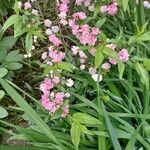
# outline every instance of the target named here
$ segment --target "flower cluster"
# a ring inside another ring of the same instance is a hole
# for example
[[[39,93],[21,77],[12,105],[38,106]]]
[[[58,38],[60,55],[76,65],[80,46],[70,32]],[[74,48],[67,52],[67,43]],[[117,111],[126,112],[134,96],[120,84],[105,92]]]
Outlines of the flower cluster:
[[[79,39],[80,43],[84,45],[88,44],[89,46],[94,45],[95,45],[95,44],[97,41],[97,37],[100,32],[100,30],[96,27],[91,27],[87,24],[79,25],[77,24],[78,20],[82,20],[86,18],[87,17],[85,13],[83,12],[78,12],[73,14],[73,19],[70,19],[69,21],[69,25],[71,28],[73,35],[74,35]]]
[[[118,52],[118,57],[120,61],[124,63],[128,61],[129,59],[129,55],[128,51],[124,48],[122,49]],[[103,64],[101,65],[103,66],[101,66],[103,70],[108,71],[111,67],[111,65],[116,65],[117,63],[117,62],[114,58],[110,57],[108,57],[108,62],[106,62]],[[117,47],[117,45],[112,43],[111,44],[107,44],[106,47],[107,47],[115,51],[115,50]]]
[[[118,7],[116,6],[118,6],[117,2],[113,2],[112,4],[108,5],[104,5],[100,7],[100,12],[103,13],[111,15],[115,15],[117,13],[118,9]]]
[[[143,1],[143,4],[145,8],[150,9],[150,2],[148,1]]]
[[[69,112],[69,108],[68,105],[64,106],[63,103],[65,98],[69,96],[70,96],[67,92],[66,94],[63,92],[55,92],[51,91],[54,87],[54,86],[60,82],[60,81],[59,77],[56,76],[51,79],[49,78],[45,78],[43,82],[40,85],[40,89],[43,93],[41,100],[41,102],[42,106],[52,114],[56,112],[58,109],[62,109],[62,117],[66,117]]]
[[[67,19],[66,16],[67,18],[67,13],[69,10],[69,6],[68,5],[70,1],[71,0],[61,0],[61,2],[57,4],[58,6],[59,12],[58,16],[60,20],[60,24],[64,25],[65,27],[68,23]]]

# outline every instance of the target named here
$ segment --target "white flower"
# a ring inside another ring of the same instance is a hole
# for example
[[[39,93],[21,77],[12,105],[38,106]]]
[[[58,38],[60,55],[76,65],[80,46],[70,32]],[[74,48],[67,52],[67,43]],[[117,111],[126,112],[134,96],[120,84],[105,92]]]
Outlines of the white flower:
[[[75,56],[78,52],[79,48],[78,46],[77,46],[72,46],[71,50]]]
[[[89,11],[94,12],[95,8],[93,3],[92,6],[91,4],[88,8]]]
[[[31,2],[35,2],[37,0],[31,0]]]
[[[54,50],[54,46],[50,46],[48,49],[49,51]]]
[[[60,19],[65,19],[67,14],[64,12],[62,12],[58,15]]]
[[[57,33],[59,31],[59,27],[57,26],[52,26],[51,28],[52,32]]]
[[[20,0],[18,3],[18,7],[20,10],[22,6],[22,2]]]
[[[70,93],[66,92],[68,93],[65,93],[65,95],[67,98],[70,97]]]
[[[35,46],[32,46],[32,50],[36,49],[35,48]]]
[[[74,85],[74,81],[72,79],[68,79],[66,83],[66,84],[68,87],[72,87]]]
[[[68,24],[68,21],[64,19],[62,19],[61,18],[60,23],[65,26]]]
[[[37,36],[33,36],[34,40],[35,39],[39,38]]]
[[[98,80],[98,82],[102,81],[102,75],[99,76],[99,81],[98,78],[98,74],[93,74],[92,76],[93,80],[97,82]]]
[[[29,52],[28,57],[31,58],[32,54],[30,53]]]
[[[148,7],[149,3],[148,1],[143,1],[143,3],[144,7]]]
[[[81,65],[80,68],[82,70],[86,69],[85,68],[85,65]]]
[[[38,10],[32,9],[32,13],[33,15],[38,16],[39,14],[38,15]]]
[[[25,53],[24,58],[27,58],[29,56],[26,54]]]
[[[46,29],[45,33],[48,35],[51,35],[52,34],[52,30],[50,29]]]
[[[51,92],[50,94],[51,98],[54,98],[54,94],[55,96],[54,92]]]

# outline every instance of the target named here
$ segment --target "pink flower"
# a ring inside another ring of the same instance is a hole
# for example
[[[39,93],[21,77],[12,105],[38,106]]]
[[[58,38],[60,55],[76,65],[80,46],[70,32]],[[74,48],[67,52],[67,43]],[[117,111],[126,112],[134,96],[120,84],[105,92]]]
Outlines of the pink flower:
[[[108,10],[108,6],[105,5],[100,7],[100,12],[102,13],[106,13]]]
[[[79,54],[80,58],[85,58],[86,59],[87,58],[86,54],[82,51],[80,49]]]
[[[85,13],[83,12],[78,12],[74,14],[73,13],[73,17],[75,20],[80,19],[82,20],[86,18],[87,17]]]
[[[44,26],[46,27],[50,27],[52,24],[52,22],[48,19],[47,18],[44,22]]]
[[[107,71],[108,71],[111,67],[110,63],[106,62],[107,63],[102,64],[101,68],[102,66],[102,70],[103,69]]]
[[[129,60],[129,55],[127,50],[126,49],[122,49],[118,54],[119,58],[122,62],[125,62]]]
[[[49,93],[49,92],[54,86],[53,82],[50,80],[52,79],[46,78],[44,80],[40,85],[40,90],[44,93],[46,94]]]
[[[111,57],[108,58],[110,63],[114,65],[118,64],[117,63],[115,59]]]
[[[32,6],[30,2],[26,2],[24,5],[24,9],[26,10],[32,8]]]
[[[62,118],[65,118],[69,113],[69,107],[67,106],[65,106],[62,114]]]
[[[62,12],[68,12],[68,8],[67,4],[63,3],[59,5],[59,11]]]
[[[56,93],[55,97],[55,101],[56,105],[62,105],[65,95],[63,92],[60,92]]]
[[[101,32],[100,31],[97,27],[93,27],[92,30],[92,34],[96,36],[97,35]]]
[[[112,3],[114,4],[109,5],[107,10],[108,12],[108,14],[113,15],[115,15],[117,13],[118,9],[116,3]]]
[[[54,35],[50,35],[49,37],[49,41],[54,44],[54,46],[58,47],[61,43],[62,43],[60,39]]]
[[[83,1],[84,3],[84,0],[77,0],[74,2],[78,5],[81,5]]]
[[[44,61],[47,57],[47,52],[43,52],[42,54],[42,58]]]
[[[85,69],[85,65],[81,64],[83,65],[80,65],[80,70],[84,70]]]
[[[86,7],[88,7],[90,4],[91,0],[85,0],[84,5]]]

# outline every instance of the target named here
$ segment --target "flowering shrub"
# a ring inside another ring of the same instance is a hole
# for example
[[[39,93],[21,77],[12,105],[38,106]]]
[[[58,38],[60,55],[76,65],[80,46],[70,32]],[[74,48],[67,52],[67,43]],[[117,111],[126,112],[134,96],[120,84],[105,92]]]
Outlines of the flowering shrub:
[[[64,150],[71,149],[93,149],[106,150],[113,149],[117,150],[142,149],[150,149],[149,138],[149,104],[150,97],[149,88],[149,72],[150,68],[149,51],[150,42],[149,19],[148,13],[149,9],[149,1],[137,0],[138,1],[118,0],[95,1],[89,0],[58,0],[51,2],[39,2],[35,0],[21,2],[16,0],[14,7],[15,14],[9,17],[5,22],[2,28],[2,34],[7,33],[8,28],[13,27],[14,33],[14,37],[18,38],[24,51],[24,61],[29,67],[31,71],[29,75],[33,81],[29,81],[26,85],[29,91],[22,90],[16,85],[1,76],[0,81],[3,87],[9,95],[19,106],[24,112],[23,118],[29,122],[29,128],[25,129],[8,123],[4,121],[0,121],[3,124],[16,128],[21,134],[14,133],[12,138],[30,141],[35,146],[43,148]],[[25,95],[25,100],[28,96],[34,102],[30,105],[13,89],[15,88]],[[49,7],[54,9],[54,13],[49,13]],[[33,94],[31,97],[28,92]]]

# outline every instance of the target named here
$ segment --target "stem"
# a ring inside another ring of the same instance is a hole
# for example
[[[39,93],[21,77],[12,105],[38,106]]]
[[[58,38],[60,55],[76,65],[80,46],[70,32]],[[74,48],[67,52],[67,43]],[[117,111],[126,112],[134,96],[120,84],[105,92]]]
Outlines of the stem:
[[[106,150],[106,138],[104,136],[100,136],[99,134],[98,139],[98,150]],[[100,99],[100,94],[103,95],[103,93],[100,89],[99,80],[100,76],[100,72],[99,70],[97,84],[96,83],[97,86],[97,100],[98,106],[102,108],[101,102]],[[103,124],[101,125],[99,125],[99,131],[105,132],[105,129]],[[104,123],[104,119],[103,116],[99,115],[99,117],[98,117],[101,122]]]

